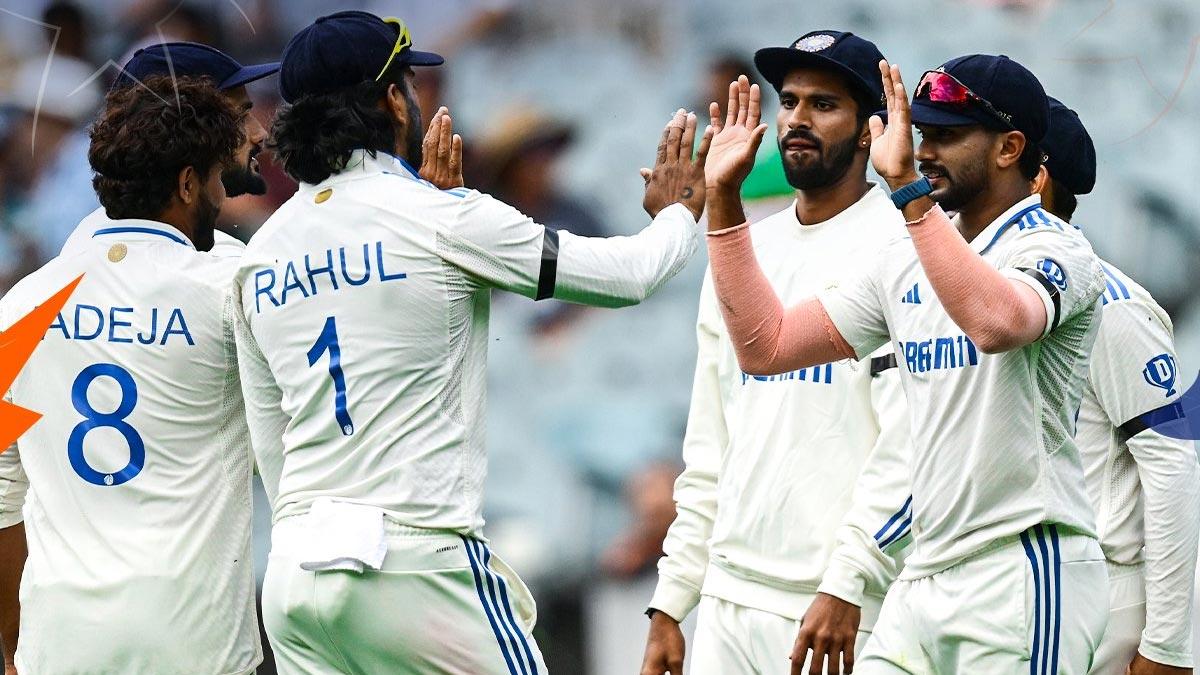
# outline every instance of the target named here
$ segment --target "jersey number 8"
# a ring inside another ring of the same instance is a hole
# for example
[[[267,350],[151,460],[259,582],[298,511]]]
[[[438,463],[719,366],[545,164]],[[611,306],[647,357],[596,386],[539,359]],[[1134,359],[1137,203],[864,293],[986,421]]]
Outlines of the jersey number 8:
[[[73,470],[88,483],[100,486],[116,486],[127,482],[137,476],[143,468],[146,456],[144,440],[126,420],[137,404],[137,386],[130,373],[119,365],[108,363],[97,363],[83,369],[72,384],[71,394],[73,406],[85,419],[73,428],[68,441],[68,457]],[[112,428],[123,436],[129,447],[129,462],[117,472],[107,473],[98,471],[90,465],[84,455],[83,442],[86,435],[92,430],[99,427]],[[102,413],[95,410],[88,399],[88,392],[93,380],[103,376],[109,377],[117,382],[121,391],[121,398],[116,410],[110,413]]]

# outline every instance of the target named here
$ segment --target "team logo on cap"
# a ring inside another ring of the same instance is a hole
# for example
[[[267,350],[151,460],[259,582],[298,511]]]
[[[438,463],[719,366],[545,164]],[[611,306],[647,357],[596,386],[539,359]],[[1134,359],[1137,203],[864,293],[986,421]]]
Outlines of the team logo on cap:
[[[811,52],[816,52],[825,50],[831,47],[836,41],[834,37],[826,34],[819,34],[806,37],[799,40],[792,47],[802,51]]]

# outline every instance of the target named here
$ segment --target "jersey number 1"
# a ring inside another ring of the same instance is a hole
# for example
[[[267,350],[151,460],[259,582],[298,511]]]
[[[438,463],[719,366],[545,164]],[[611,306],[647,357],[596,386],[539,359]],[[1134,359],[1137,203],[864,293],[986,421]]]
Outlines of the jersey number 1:
[[[335,392],[334,401],[335,417],[344,435],[349,436],[354,433],[354,427],[347,408],[347,390],[344,373],[341,366],[341,355],[336,328],[335,317],[331,316],[326,319],[322,330],[316,341],[307,353],[308,362],[310,367],[316,364],[322,354],[328,351],[329,355],[329,364],[328,371],[333,381]]]

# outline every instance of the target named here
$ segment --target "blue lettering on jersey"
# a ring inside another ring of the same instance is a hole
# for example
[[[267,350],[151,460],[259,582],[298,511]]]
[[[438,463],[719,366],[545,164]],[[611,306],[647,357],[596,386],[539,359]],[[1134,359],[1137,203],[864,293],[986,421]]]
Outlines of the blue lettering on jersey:
[[[752,375],[742,372],[741,381],[743,385],[751,380],[762,382],[791,381],[795,380],[827,384],[832,384],[832,364],[824,364],[779,374],[769,375]]]
[[[1165,397],[1173,396],[1177,391],[1174,387],[1177,376],[1177,368],[1175,358],[1169,353],[1163,353],[1150,359],[1143,370],[1143,377],[1148,384],[1166,391]]]
[[[280,274],[278,267],[259,270],[254,275],[256,313],[260,314],[266,304],[262,299],[266,298],[271,307],[283,307],[290,299],[294,303],[300,299],[315,296],[323,292],[335,292],[341,290],[343,281],[350,287],[363,285],[375,279],[380,283],[408,278],[405,272],[387,272],[385,263],[383,242],[379,241],[373,243],[375,256],[371,255],[372,243],[362,243],[360,268],[356,245],[350,248],[349,257],[345,246],[336,249],[340,266],[340,276],[335,272],[334,249],[327,249],[320,253],[306,254],[298,261],[287,261]],[[303,265],[307,287],[298,272],[299,264]],[[281,275],[282,284],[276,296],[276,286]],[[374,258],[374,273],[372,269],[372,258]]]
[[[135,322],[133,318],[146,316],[145,312],[133,307],[110,307],[106,310],[96,306],[78,303],[73,310],[65,315],[73,320],[69,323],[60,311],[48,329],[46,337],[58,336],[66,340],[89,341],[98,339],[117,344],[132,344],[136,340],[138,344],[166,346],[173,336],[177,336],[176,343],[181,339],[191,346],[196,345],[181,308],[172,308],[160,335],[159,328],[160,308],[151,308],[146,322]],[[138,332],[130,330],[136,323],[148,325],[148,332]]]
[[[922,373],[933,370],[954,369],[978,365],[978,351],[973,342],[964,335],[950,337],[942,337],[921,341],[907,341],[897,342],[897,352],[903,354],[906,365],[910,373]]]

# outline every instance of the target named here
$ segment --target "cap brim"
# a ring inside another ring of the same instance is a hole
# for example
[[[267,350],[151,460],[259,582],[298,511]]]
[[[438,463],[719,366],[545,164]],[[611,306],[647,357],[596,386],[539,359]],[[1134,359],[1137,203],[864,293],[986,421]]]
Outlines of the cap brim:
[[[438,66],[444,64],[445,59],[436,53],[411,50],[404,52],[404,57],[403,64],[411,66]]]
[[[218,89],[223,90],[227,90],[243,86],[251,82],[261,79],[278,72],[281,66],[280,62],[273,62],[264,64],[249,66],[244,66],[235,72],[218,85]]]
[[[952,110],[920,101],[911,103],[911,122],[915,125],[940,126],[958,126],[981,125],[986,126],[992,121],[985,113],[969,107],[964,110]],[[886,123],[887,115],[885,111],[882,115]]]
[[[777,91],[781,89],[784,79],[791,70],[804,67],[819,68],[833,70],[848,78],[867,98],[874,99],[879,95],[857,72],[834,60],[814,52],[808,52],[787,47],[770,47],[757,50],[754,57],[754,64],[759,72]]]

